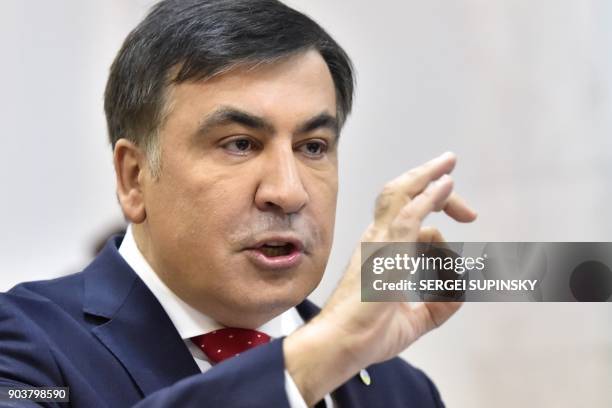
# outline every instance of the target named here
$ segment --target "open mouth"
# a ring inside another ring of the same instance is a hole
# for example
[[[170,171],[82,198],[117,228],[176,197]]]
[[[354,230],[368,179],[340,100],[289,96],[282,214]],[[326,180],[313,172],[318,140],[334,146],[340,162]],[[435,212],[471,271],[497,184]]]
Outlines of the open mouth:
[[[304,244],[298,239],[280,236],[261,240],[251,247],[246,249],[244,252],[251,261],[258,267],[262,269],[285,270],[297,267],[302,261],[305,255],[304,248]]]
[[[280,242],[269,242],[257,248],[262,254],[268,257],[275,257],[286,256],[294,252],[295,247],[292,243]]]

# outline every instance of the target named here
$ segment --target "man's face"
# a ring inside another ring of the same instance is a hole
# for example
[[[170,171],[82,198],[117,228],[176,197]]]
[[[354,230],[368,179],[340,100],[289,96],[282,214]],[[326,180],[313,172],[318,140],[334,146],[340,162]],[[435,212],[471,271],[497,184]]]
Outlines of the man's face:
[[[144,201],[146,216],[144,223],[135,227],[136,238],[142,251],[165,283],[184,301],[223,324],[241,326],[256,326],[302,301],[320,282],[331,249],[337,193],[337,145],[335,88],[329,71],[319,52],[309,51],[275,63],[236,69],[207,81],[183,83],[173,87],[169,95],[169,113],[160,131],[161,158],[162,166],[159,178],[154,180],[147,172],[143,180]]]

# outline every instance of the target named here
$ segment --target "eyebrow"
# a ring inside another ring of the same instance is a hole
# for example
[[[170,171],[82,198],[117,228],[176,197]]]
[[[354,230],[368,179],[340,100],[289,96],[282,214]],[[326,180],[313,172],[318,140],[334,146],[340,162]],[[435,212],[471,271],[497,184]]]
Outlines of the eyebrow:
[[[326,112],[323,112],[319,114],[308,120],[297,128],[295,133],[299,134],[308,133],[318,129],[327,129],[332,131],[335,135],[337,140],[339,134],[338,123],[337,119],[333,116]]]
[[[272,123],[261,117],[233,107],[227,106],[223,106],[206,116],[201,125],[198,127],[197,134],[201,135],[205,134],[213,128],[219,126],[237,124],[256,130],[262,130],[271,133],[275,133],[275,128]],[[339,132],[337,119],[326,111],[324,111],[300,124],[294,129],[294,134],[302,134],[311,132],[318,129],[328,129],[334,132],[336,139],[338,138]]]

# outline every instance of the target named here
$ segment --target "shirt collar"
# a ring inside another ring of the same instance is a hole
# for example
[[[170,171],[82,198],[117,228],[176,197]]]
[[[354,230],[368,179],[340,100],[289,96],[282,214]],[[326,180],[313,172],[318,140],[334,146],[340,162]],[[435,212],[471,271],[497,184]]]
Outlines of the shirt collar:
[[[182,339],[187,339],[224,327],[214,320],[187,304],[168,288],[151,267],[137,246],[132,231],[132,227],[130,223],[119,249],[119,253],[154,295],[171,320]],[[256,329],[274,338],[288,335],[304,322],[295,308],[291,308]]]

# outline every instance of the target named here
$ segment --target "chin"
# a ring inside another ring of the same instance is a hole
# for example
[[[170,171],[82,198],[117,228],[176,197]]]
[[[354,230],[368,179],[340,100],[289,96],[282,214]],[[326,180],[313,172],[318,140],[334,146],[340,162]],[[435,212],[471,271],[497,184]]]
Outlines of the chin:
[[[256,297],[249,299],[246,305],[243,298],[242,302],[246,310],[256,311],[260,313],[270,314],[271,313],[279,314],[302,302],[307,295],[303,293],[296,294],[282,293],[275,295],[272,291],[267,293],[259,293]]]
[[[256,327],[268,321],[300,303],[306,298],[307,293],[301,291],[298,293],[280,292],[278,287],[268,291],[261,290],[256,293],[251,292],[247,295],[233,300],[232,304],[228,309],[232,315],[223,320],[230,320],[242,323],[239,327],[244,327],[251,326]]]

